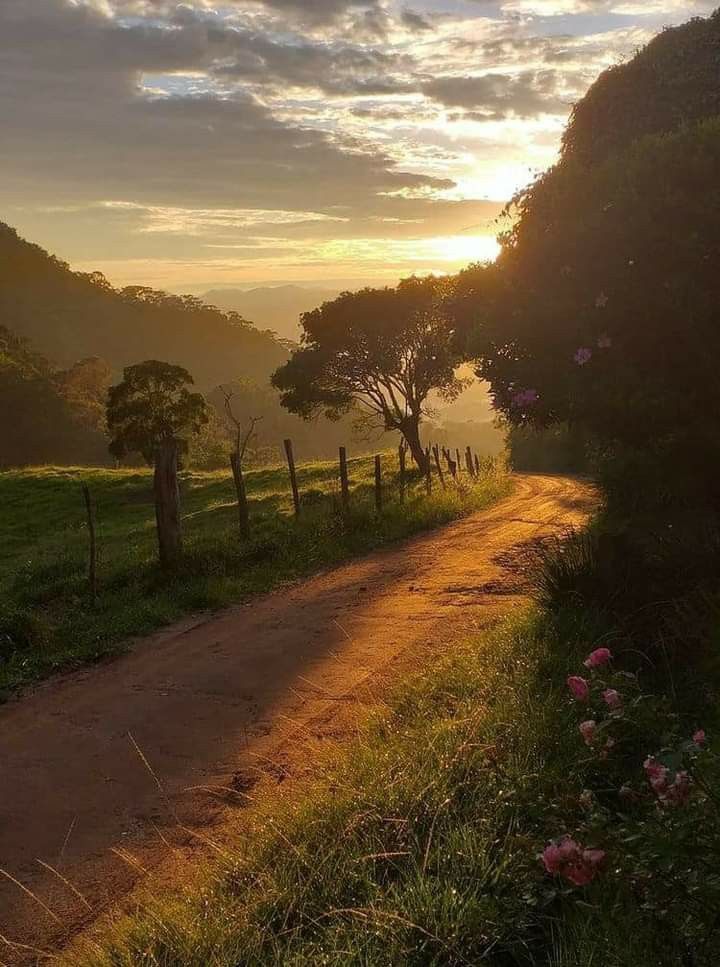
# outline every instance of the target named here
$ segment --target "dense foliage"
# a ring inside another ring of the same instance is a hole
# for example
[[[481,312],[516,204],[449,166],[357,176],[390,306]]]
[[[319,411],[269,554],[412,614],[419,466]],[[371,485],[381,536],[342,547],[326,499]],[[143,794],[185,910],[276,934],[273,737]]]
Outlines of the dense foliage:
[[[478,373],[491,382],[495,403],[514,425],[567,423],[583,428],[615,476],[672,496],[713,499],[720,491],[720,480],[706,469],[720,461],[720,388],[714,375],[720,343],[720,177],[720,119],[708,119],[630,141],[630,132],[648,129],[634,123],[633,99],[627,108],[627,127],[614,123],[623,89],[641,70],[645,97],[653,77],[658,110],[648,130],[677,127],[679,116],[693,118],[716,109],[717,87],[702,70],[710,40],[720,29],[720,16],[663,34],[630,64],[604,75],[577,108],[567,133],[562,160],[516,199],[518,221],[503,239],[503,251],[495,267],[473,267],[459,276],[452,305],[468,352],[479,358]],[[662,70],[671,61],[681,74],[696,45],[698,69],[689,87]]]

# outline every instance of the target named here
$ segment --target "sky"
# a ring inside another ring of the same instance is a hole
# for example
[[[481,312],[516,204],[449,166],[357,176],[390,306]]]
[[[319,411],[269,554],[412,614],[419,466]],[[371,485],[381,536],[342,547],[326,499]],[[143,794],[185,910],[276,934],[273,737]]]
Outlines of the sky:
[[[499,214],[513,193],[556,159],[562,131],[572,107],[602,70],[627,58],[661,28],[713,11],[717,0],[235,0],[0,0],[0,219],[82,271],[101,270],[115,285],[144,284],[180,292],[291,281],[339,287],[359,280],[385,283],[413,273],[452,272],[469,262],[495,257]]]

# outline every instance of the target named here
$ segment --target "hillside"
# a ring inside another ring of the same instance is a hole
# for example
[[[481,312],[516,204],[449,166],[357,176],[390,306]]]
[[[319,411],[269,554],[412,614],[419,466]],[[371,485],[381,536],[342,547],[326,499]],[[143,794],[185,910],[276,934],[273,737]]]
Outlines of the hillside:
[[[234,311],[263,328],[270,328],[282,337],[298,341],[300,334],[299,316],[303,313],[312,310],[324,302],[336,298],[340,290],[313,288],[306,288],[296,285],[280,285],[254,288],[246,291],[238,289],[214,289],[204,294],[201,298],[206,303],[227,311]]]
[[[90,275],[75,273],[68,266],[39,247],[23,240],[12,228],[0,222],[0,322],[10,330],[30,340],[32,348],[44,353],[54,365],[69,366],[82,357],[99,356],[107,360],[115,371],[143,359],[157,358],[188,367],[200,388],[205,389],[238,376],[265,381],[271,372],[287,358],[287,349],[272,333],[260,331],[236,312],[222,312],[191,296],[175,296],[137,286],[116,290],[97,272]]]

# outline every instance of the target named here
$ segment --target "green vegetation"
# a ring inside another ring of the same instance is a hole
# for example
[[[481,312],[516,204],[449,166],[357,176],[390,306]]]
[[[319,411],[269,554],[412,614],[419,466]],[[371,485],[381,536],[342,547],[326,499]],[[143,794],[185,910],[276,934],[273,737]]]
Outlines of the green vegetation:
[[[314,463],[297,468],[304,509],[299,520],[294,520],[286,467],[258,469],[246,473],[253,539],[240,541],[233,480],[229,473],[181,473],[181,485],[185,550],[182,564],[170,575],[162,575],[157,563],[152,474],[144,470],[41,469],[0,473],[0,529],[4,535],[0,556],[0,688],[7,691],[59,669],[98,659],[117,650],[129,636],[146,633],[188,612],[217,608],[405,536],[481,508],[508,491],[510,484],[504,474],[491,472],[472,487],[425,495],[424,484],[413,475],[406,504],[399,503],[396,455],[385,454],[386,505],[379,517],[374,510],[372,458],[360,458],[349,461],[353,500],[348,521],[338,511],[337,463]],[[87,586],[87,529],[79,481],[87,481],[97,506],[99,550],[99,601],[94,607]]]

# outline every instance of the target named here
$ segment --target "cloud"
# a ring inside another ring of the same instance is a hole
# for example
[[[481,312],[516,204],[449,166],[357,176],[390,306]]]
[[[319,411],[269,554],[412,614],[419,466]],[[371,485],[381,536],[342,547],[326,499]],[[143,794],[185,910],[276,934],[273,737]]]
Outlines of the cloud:
[[[564,115],[596,74],[648,38],[636,21],[614,31],[601,19],[586,36],[572,30],[572,17],[562,24],[562,32],[527,13],[610,9],[608,0],[361,0],[37,0],[0,0],[0,121],[3,133],[3,177],[0,188],[3,217],[70,260],[124,259],[205,263],[208,246],[220,246],[251,262],[294,257],[306,246],[316,254],[361,252],[369,239],[395,253],[435,234],[447,238],[482,223],[481,236],[498,205],[476,199],[506,199],[533,170],[553,162]]]
[[[554,70],[537,71],[529,71],[514,75],[491,73],[478,76],[441,77],[427,83],[423,89],[426,94],[448,107],[460,108],[476,120],[498,120],[509,117],[528,118],[544,114],[566,114],[570,105],[562,95],[560,74]]]

